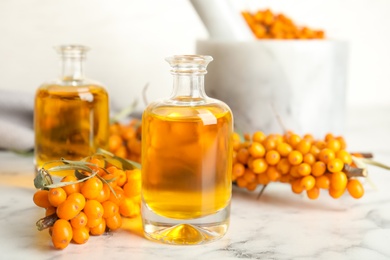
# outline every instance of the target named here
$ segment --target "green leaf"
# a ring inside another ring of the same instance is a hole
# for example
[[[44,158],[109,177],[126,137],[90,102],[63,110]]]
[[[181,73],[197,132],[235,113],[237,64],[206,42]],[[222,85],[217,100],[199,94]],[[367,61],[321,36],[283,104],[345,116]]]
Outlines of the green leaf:
[[[92,169],[86,166],[77,164],[65,164],[67,165],[63,165],[55,166],[49,169],[47,169],[51,172],[63,171],[68,170],[82,170],[91,173],[93,172]]]
[[[53,182],[52,178],[48,171],[43,168],[39,168],[37,176],[34,179],[34,184],[35,188],[40,189],[46,189],[46,186],[54,183]]]
[[[386,165],[380,162],[375,161],[371,159],[365,158],[360,158],[358,159],[367,164],[368,164],[376,166],[382,168],[389,170],[390,170],[390,166],[388,165]]]

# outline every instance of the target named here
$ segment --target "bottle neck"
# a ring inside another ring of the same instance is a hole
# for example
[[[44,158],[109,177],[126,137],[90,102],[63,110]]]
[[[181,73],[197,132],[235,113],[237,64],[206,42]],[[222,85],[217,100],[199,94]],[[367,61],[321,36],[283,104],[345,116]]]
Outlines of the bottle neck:
[[[64,54],[61,58],[61,71],[60,78],[64,81],[80,81],[80,80],[84,79],[84,72],[85,58],[83,57],[68,57]]]
[[[81,82],[84,78],[84,66],[86,58],[86,53],[89,49],[88,47],[80,45],[62,45],[55,48],[60,57],[61,64],[60,73],[60,80],[67,82],[66,84],[76,85]]]
[[[178,101],[184,101],[182,102],[190,101],[190,102],[203,100],[207,97],[205,93],[204,86],[204,75],[192,75],[174,74],[173,79],[173,90],[171,95],[171,99]]]

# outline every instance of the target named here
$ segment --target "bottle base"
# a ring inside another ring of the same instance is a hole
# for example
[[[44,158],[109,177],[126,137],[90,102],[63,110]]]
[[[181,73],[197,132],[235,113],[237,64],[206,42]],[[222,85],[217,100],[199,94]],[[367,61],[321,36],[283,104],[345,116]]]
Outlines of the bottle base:
[[[160,216],[156,214],[142,201],[141,207],[142,213],[143,228],[145,237],[151,240],[167,244],[186,245],[194,245],[205,244],[219,239],[223,237],[227,231],[229,225],[230,207],[230,203],[223,209],[212,215],[200,218],[184,220],[182,219],[173,219]]]

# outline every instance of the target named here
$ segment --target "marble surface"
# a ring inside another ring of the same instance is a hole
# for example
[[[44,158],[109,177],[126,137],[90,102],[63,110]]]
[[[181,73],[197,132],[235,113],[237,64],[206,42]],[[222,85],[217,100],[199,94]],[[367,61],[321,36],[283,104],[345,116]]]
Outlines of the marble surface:
[[[156,243],[145,239],[141,234],[140,219],[125,219],[123,228],[110,234],[92,238],[84,245],[71,244],[64,250],[56,250],[52,247],[48,231],[36,231],[35,222],[44,214],[43,210],[35,206],[32,201],[34,191],[32,158],[2,151],[0,157],[0,259],[182,259],[358,259],[390,259],[390,172],[376,167],[369,167],[370,182],[364,182],[366,192],[363,198],[356,200],[347,195],[337,200],[332,199],[326,194],[322,194],[318,200],[312,202],[304,196],[292,194],[288,186],[281,184],[273,184],[268,187],[262,197],[257,200],[257,191],[251,193],[237,189],[233,190],[231,225],[225,237],[213,243],[197,246],[175,246]],[[345,136],[351,150],[373,152],[377,160],[390,164],[390,107],[379,109],[359,109],[348,113]]]

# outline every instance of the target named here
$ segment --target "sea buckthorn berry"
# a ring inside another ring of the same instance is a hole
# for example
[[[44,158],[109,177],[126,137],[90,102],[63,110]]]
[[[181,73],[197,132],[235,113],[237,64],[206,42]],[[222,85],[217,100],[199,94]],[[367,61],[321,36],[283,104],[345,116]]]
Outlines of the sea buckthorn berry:
[[[118,175],[116,174],[109,173],[104,175],[103,174],[102,178],[107,181],[108,185],[111,185],[109,186],[113,187],[117,186],[117,181]]]
[[[86,243],[89,239],[90,235],[89,234],[89,228],[84,226],[85,227],[78,228],[74,228],[72,229],[73,233],[72,241],[76,243],[77,244],[82,244]]]
[[[348,165],[352,163],[352,157],[349,152],[348,152],[345,150],[342,149],[336,152],[336,158],[340,159],[345,163],[343,164],[348,164]]]
[[[320,189],[317,187],[313,187],[312,189],[308,190],[307,189],[307,194],[308,198],[314,200],[318,198],[320,193]]]
[[[88,199],[95,199],[99,194],[103,187],[103,185],[102,181],[95,176],[96,177],[93,177],[84,182],[81,188],[81,192],[87,200]]]
[[[105,219],[102,219],[101,223],[98,225],[94,227],[90,228],[90,234],[96,236],[102,235],[105,232],[106,228],[106,223]]]
[[[116,151],[122,146],[123,142],[123,141],[120,135],[116,134],[111,134],[109,137],[108,144],[110,152],[111,151]]]
[[[347,145],[345,139],[341,136],[335,138],[340,142],[340,149],[346,149]]]
[[[303,177],[299,174],[298,169],[299,165],[295,165],[291,166],[289,174],[293,177],[296,178],[298,178]]]
[[[311,190],[315,185],[315,178],[313,176],[309,175],[304,177],[301,180],[301,186],[302,186],[304,190]]]
[[[125,171],[119,169],[117,172],[117,179],[116,181],[117,185],[122,186],[126,183],[127,179],[127,177]]]
[[[326,174],[316,177],[316,187],[317,187],[321,189],[329,189],[330,185],[330,176],[329,178],[328,174]]]
[[[270,180],[267,174],[265,173],[261,173],[257,175],[257,183],[263,185],[267,185],[270,181]]]
[[[334,151],[335,152],[339,151],[341,149],[341,145],[339,141],[340,140],[334,139],[332,139],[328,141],[326,145],[326,147]]]
[[[295,179],[297,180],[293,180],[291,184],[292,191],[297,194],[299,194],[303,192],[304,188],[301,184],[301,179]]]
[[[58,206],[56,212],[58,217],[65,220],[69,220],[75,217],[80,213],[82,209],[79,205],[75,200],[70,200],[68,197],[68,199]]]
[[[287,158],[282,158],[278,163],[276,166],[277,170],[283,175],[288,174],[290,170],[291,165],[289,164],[291,163],[289,163]]]
[[[115,175],[115,174],[118,169],[116,166],[110,166],[106,168],[106,170],[107,172]]]
[[[324,140],[327,142],[335,138],[333,134],[331,133],[327,133],[325,136]]]
[[[128,183],[130,181],[140,181],[142,177],[142,174],[140,169],[134,169],[132,170],[126,170],[127,179]]]
[[[266,150],[267,151],[273,150],[276,149],[277,144],[275,139],[273,138],[271,138],[267,137],[262,143],[262,144]]]
[[[310,154],[313,154],[315,158],[318,158],[318,156],[321,150],[317,146],[313,145],[312,145],[310,150]]]
[[[68,196],[71,194],[76,192],[80,192],[80,183],[76,183],[68,185],[62,187],[64,191],[65,191]],[[61,182],[74,182],[78,180],[74,175],[68,175],[63,178],[62,178]]]
[[[287,157],[289,153],[293,150],[291,146],[291,145],[287,144],[289,143],[282,142],[278,144],[276,148],[277,152],[283,157]]]
[[[295,134],[291,134],[288,139],[288,142],[292,147],[294,150],[298,144],[301,140],[301,137],[299,135]]]
[[[251,139],[251,137],[249,133],[245,133],[244,136],[244,140],[246,141],[250,141]]]
[[[102,168],[106,167],[105,166],[105,164],[104,160],[101,160],[97,158],[91,158],[89,161],[89,163],[94,164],[96,165],[89,165],[89,166],[93,171],[97,172],[97,174],[101,176],[105,174],[105,172]]]
[[[56,187],[58,188],[53,188],[49,190],[48,197],[49,201],[52,206],[57,207],[66,200],[67,196],[65,190],[60,187]]]
[[[112,191],[110,194],[109,200],[113,202],[119,206],[122,203],[125,196],[123,189],[117,186],[118,187],[113,188],[115,195]]]
[[[253,142],[257,142],[261,143],[266,139],[266,135],[261,131],[259,131],[255,132],[252,136],[252,140]]]
[[[318,177],[316,176],[320,176],[323,175],[326,171],[327,167],[325,163],[321,161],[319,161],[315,162],[312,166],[312,175]]]
[[[104,211],[103,207],[101,203],[95,200],[89,200],[85,203],[84,212],[87,215],[88,219],[95,219],[103,217]]]
[[[123,190],[126,197],[131,197],[139,195],[141,191],[141,181],[135,180],[130,180],[123,186]],[[245,173],[244,174],[245,176]]]
[[[45,212],[45,216],[49,216],[55,213],[56,213],[56,207],[51,207],[47,208]]]
[[[312,134],[306,134],[303,136],[303,140],[304,139],[310,142],[311,143],[313,143],[314,142],[314,138]]]
[[[332,149],[326,148],[325,148],[321,150],[318,156],[319,160],[320,160],[325,163],[327,164],[329,161],[335,158],[335,153]]]
[[[233,148],[234,151],[237,151],[238,150],[240,146],[240,142],[241,138],[239,134],[235,132],[234,132],[232,136]]]
[[[250,182],[252,183],[248,183],[246,187],[247,190],[250,191],[254,191],[257,187],[257,183],[255,182]]]
[[[119,212],[119,208],[118,205],[117,205],[111,201],[106,201],[102,203],[102,204],[104,211],[103,218],[108,218],[113,216]]]
[[[48,208],[52,206],[48,198],[49,191],[45,190],[37,190],[34,194],[33,198],[33,202],[39,207],[46,208]]]
[[[79,193],[75,192],[77,193],[72,193],[72,194],[68,196],[67,200],[72,201],[74,201],[81,209],[82,210],[84,208],[86,201],[85,197],[80,193]]]
[[[315,141],[314,143],[314,147],[315,146],[321,150],[325,148],[326,148],[326,142],[318,140],[319,141]]]
[[[345,173],[343,172],[333,172],[331,176],[331,187],[336,190],[343,190],[345,189],[347,185],[348,179]]]
[[[253,142],[249,148],[249,152],[252,157],[255,158],[259,158],[264,157],[265,153],[266,152],[264,147],[261,143],[255,142]]]
[[[303,157],[303,162],[309,164],[309,165],[313,165],[316,161],[316,160],[315,156],[311,153],[306,153]]]
[[[103,187],[99,194],[95,199],[96,200],[100,202],[103,202],[109,199],[111,191],[108,184],[104,183],[103,186]]]
[[[119,229],[122,225],[122,218],[120,214],[118,213],[113,216],[108,218],[106,218],[106,225],[109,229],[113,231]]]
[[[73,236],[73,233],[72,228],[70,224],[67,220],[62,219],[58,219],[54,224],[52,228],[52,240],[54,247],[58,249],[62,249],[66,248],[69,244]]]
[[[305,163],[302,163],[298,165],[298,172],[300,176],[305,176],[310,175],[311,171],[311,166],[309,164]]]
[[[348,181],[347,188],[347,189],[349,193],[353,198],[357,199],[361,198],[364,194],[364,190],[363,186],[360,182],[359,180],[355,179],[351,179]]]
[[[125,198],[123,202],[119,207],[119,211],[122,216],[127,217],[132,217],[137,216],[140,212],[139,204],[134,201],[133,199],[129,198]]]
[[[245,171],[245,166],[241,163],[238,162],[234,164],[233,167],[232,171],[232,175],[235,176],[239,177],[243,175]]]
[[[290,183],[292,177],[290,176],[292,175],[286,174],[285,175],[281,175],[280,182],[283,183]]]
[[[238,187],[243,188],[245,188],[247,186],[248,182],[245,178],[244,179],[242,175],[240,178],[239,176],[236,180],[236,183]]]
[[[268,166],[268,165],[265,159],[263,158],[260,158],[253,160],[252,165],[253,169],[252,169],[254,173],[264,173],[266,170]]]
[[[281,177],[281,173],[277,170],[275,166],[269,166],[266,171],[266,173],[270,181],[278,181]]]
[[[303,139],[297,144],[295,149],[302,153],[304,155],[309,152],[310,152],[311,146],[311,142],[309,140]]]
[[[235,165],[233,164],[237,163],[237,158],[236,157],[237,153],[234,149],[233,151],[232,156],[232,164]]]
[[[101,217],[99,218],[89,218],[86,226],[89,228],[92,228],[98,226],[103,220],[103,218]]]
[[[249,151],[245,148],[240,148],[238,151],[237,156],[237,160],[242,163],[245,164],[247,163],[249,156]]]
[[[244,174],[243,177],[247,182],[248,184],[256,181],[256,177],[254,172],[252,170],[248,169],[246,169]],[[130,197],[132,196],[128,196],[126,197]],[[126,191],[125,194],[126,196]]]
[[[78,229],[82,227],[85,227],[87,224],[88,219],[85,213],[84,212],[80,212],[80,213],[70,220],[71,226],[74,228]]]
[[[300,165],[298,164],[302,163],[303,159],[303,154],[296,150],[293,150],[288,156],[288,160],[290,164],[295,165]]]
[[[336,158],[329,160],[329,162],[327,164],[327,168],[329,172],[339,172],[343,170],[344,164],[342,160],[337,158]]]
[[[266,157],[266,162],[270,165],[276,165],[280,160],[280,154],[275,150],[269,150],[271,151],[267,151],[266,155],[265,159]]]
[[[345,191],[345,189],[340,189],[340,190],[332,188],[331,186],[329,189],[329,194],[332,198],[337,199],[341,197],[343,195]]]

